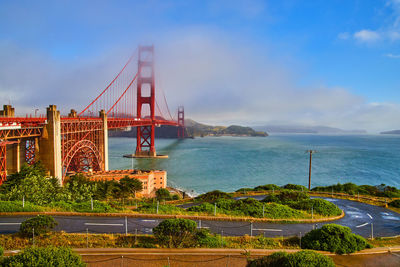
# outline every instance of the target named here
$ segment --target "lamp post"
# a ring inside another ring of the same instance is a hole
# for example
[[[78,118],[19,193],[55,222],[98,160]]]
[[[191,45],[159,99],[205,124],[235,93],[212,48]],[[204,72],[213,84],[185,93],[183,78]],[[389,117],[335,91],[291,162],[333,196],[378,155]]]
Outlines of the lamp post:
[[[314,150],[307,150],[306,153],[309,153],[309,178],[308,189],[310,192],[311,188],[311,178],[312,162],[312,154],[318,152]]]

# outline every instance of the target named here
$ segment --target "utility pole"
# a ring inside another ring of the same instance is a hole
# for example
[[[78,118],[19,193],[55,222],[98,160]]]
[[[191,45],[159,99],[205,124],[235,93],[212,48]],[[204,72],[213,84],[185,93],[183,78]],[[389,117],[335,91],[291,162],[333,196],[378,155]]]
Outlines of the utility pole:
[[[309,178],[308,189],[310,192],[311,188],[311,178],[312,162],[312,154],[318,152],[314,150],[307,150],[306,153],[309,153]]]

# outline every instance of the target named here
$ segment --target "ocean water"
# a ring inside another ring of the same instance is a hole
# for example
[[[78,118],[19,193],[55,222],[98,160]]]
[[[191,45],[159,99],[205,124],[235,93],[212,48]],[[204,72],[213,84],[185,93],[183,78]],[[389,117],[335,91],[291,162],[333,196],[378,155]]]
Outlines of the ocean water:
[[[182,141],[170,139],[156,139],[157,154],[169,154],[169,159],[134,159],[122,158],[124,154],[133,153],[137,140],[133,138],[109,138],[109,147],[110,169],[125,169],[129,168],[146,169],[165,169],[168,173],[168,185],[182,189],[194,195],[216,189],[227,191],[233,191],[243,187],[253,187],[259,185],[271,183],[281,185],[292,183],[308,186],[308,170],[309,156],[306,150],[311,149],[318,151],[313,155],[312,174],[312,187],[340,183],[352,182],[356,184],[369,184],[374,185],[383,184],[400,187],[400,136],[382,135],[272,135],[268,137],[211,137],[188,139]]]

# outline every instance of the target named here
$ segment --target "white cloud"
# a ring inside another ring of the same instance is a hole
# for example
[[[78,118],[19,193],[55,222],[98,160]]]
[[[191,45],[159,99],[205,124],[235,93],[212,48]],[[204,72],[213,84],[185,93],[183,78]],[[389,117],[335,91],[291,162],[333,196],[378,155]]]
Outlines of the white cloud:
[[[156,79],[156,88],[162,88],[166,94],[171,111],[175,113],[175,107],[184,104],[187,117],[195,119],[201,122],[216,124],[231,124],[235,123],[251,125],[273,122],[280,122],[297,124],[322,125],[352,129],[356,128],[377,131],[400,128],[400,108],[398,104],[382,103],[369,104],[362,96],[351,93],[348,89],[341,87],[330,87],[310,84],[306,87],[299,87],[297,76],[308,74],[302,67],[285,66],[266,46],[258,46],[226,37],[219,32],[191,28],[183,31],[175,32],[167,32],[155,42],[157,60]],[[59,62],[46,55],[33,51],[28,51],[9,44],[0,43],[0,100],[7,104],[9,96],[17,111],[32,111],[36,108],[41,108],[42,113],[48,104],[58,104],[64,112],[72,108],[81,109],[103,89],[125,62],[128,49],[116,49],[95,57],[64,62]]]
[[[297,74],[307,75],[304,70],[283,66],[279,60],[274,59],[265,47],[258,47],[244,43],[239,44],[215,34],[190,30],[186,33],[169,34],[170,39],[163,41],[163,48],[159,53],[162,59],[159,63],[159,84],[171,97],[167,98],[175,105],[184,103],[188,116],[203,122],[217,124],[224,124],[237,123],[258,125],[271,122],[298,123],[316,125],[324,125],[349,129],[364,129],[375,132],[400,127],[400,106],[396,104],[381,103],[373,104],[368,103],[362,96],[353,94],[346,88],[338,87],[316,86],[312,84],[305,88],[297,85]]]
[[[380,34],[378,32],[369,30],[362,30],[355,33],[354,33],[353,37],[357,40],[361,42],[367,42],[365,43],[375,42],[381,38]]]
[[[390,41],[394,42],[400,40],[400,0],[387,0],[385,6],[391,10],[387,15],[387,19],[381,21],[385,21],[385,23],[375,30],[363,29],[354,33],[353,35],[354,39],[362,43],[375,43],[379,41]],[[341,33],[338,37],[340,38]]]

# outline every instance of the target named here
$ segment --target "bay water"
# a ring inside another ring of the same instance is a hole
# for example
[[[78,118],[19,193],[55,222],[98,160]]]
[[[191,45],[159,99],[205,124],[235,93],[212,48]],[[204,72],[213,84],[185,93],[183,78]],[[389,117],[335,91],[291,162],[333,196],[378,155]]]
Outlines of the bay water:
[[[384,184],[400,188],[400,136],[392,135],[320,135],[292,134],[288,135],[272,135],[268,137],[208,137],[182,140],[170,139],[156,139],[157,154],[168,154],[169,159],[135,159],[123,158],[124,154],[134,153],[136,138],[109,138],[109,159],[110,169],[160,169],[167,170],[168,180],[168,185],[177,188],[184,190],[190,194],[195,195],[217,189],[229,192],[244,187],[251,187],[270,183],[280,185],[291,183],[308,186],[309,154],[305,151],[311,149],[317,151],[313,156],[312,167],[312,187],[350,182],[357,184],[366,184],[375,185]]]

